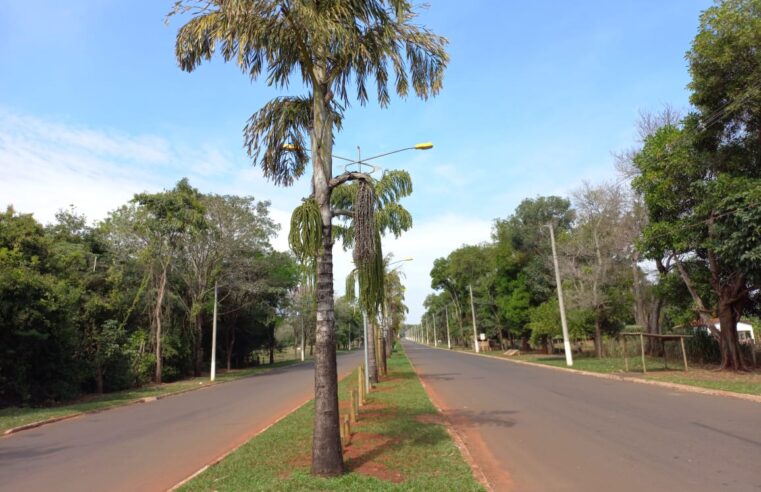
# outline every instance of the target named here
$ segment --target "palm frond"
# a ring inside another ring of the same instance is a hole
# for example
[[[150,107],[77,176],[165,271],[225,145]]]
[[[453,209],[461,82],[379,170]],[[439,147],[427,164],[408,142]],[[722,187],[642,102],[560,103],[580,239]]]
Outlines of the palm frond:
[[[301,259],[313,258],[317,255],[321,246],[322,226],[322,220],[317,203],[311,198],[306,200],[299,206],[294,209],[291,219],[291,224],[288,238],[290,247],[295,254]]]
[[[307,153],[306,138],[311,127],[313,109],[311,99],[302,97],[282,97],[271,100],[258,111],[252,115],[243,131],[244,137],[244,145],[253,161],[262,168],[264,175],[276,183],[288,186],[303,175],[309,157]]]

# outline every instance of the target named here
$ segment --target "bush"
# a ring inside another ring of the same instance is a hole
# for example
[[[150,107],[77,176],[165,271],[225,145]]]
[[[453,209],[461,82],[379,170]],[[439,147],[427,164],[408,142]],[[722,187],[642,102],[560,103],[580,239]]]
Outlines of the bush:
[[[692,338],[686,339],[685,345],[687,356],[690,361],[702,364],[719,364],[721,360],[720,348],[718,339],[712,335],[702,330],[697,330]]]

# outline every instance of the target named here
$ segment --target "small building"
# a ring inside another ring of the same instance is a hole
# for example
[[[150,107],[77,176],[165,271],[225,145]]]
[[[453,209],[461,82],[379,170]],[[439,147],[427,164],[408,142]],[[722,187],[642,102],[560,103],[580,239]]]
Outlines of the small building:
[[[755,343],[756,341],[752,324],[748,321],[740,320],[737,324],[738,340],[739,338],[740,343]],[[713,325],[717,332],[721,331],[719,319],[711,319]],[[703,330],[701,331],[712,333],[706,326],[700,324],[694,327],[697,330]]]

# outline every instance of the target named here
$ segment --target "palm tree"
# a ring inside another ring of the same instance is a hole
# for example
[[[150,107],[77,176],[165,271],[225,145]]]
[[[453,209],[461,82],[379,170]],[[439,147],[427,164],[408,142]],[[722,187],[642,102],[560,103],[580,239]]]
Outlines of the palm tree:
[[[359,303],[364,313],[370,320],[367,327],[367,349],[370,354],[378,354],[377,342],[378,338],[375,332],[376,316],[381,313],[386,297],[385,281],[388,258],[383,260],[381,237],[390,232],[397,238],[412,227],[412,216],[400,203],[401,199],[412,194],[412,183],[410,175],[406,171],[394,170],[384,172],[378,180],[371,180],[375,199],[373,220],[375,228],[375,259],[372,263],[360,264],[348,275],[346,282],[346,295],[349,300],[355,299],[355,284],[359,283]],[[358,182],[339,187],[332,196],[333,210],[345,212],[349,217],[355,213],[360,187]],[[334,229],[335,236],[341,239],[345,250],[352,249],[356,243],[354,221],[344,220],[342,224],[336,225]],[[368,376],[371,384],[377,383],[382,361],[374,355],[368,361]]]
[[[312,163],[312,194],[294,211],[290,241],[295,252],[301,257],[317,257],[317,311],[315,365],[315,415],[312,454],[312,473],[325,476],[339,475],[344,471],[340,439],[333,302],[332,219],[331,194],[343,183],[358,181],[366,205],[355,212],[355,258],[362,265],[371,265],[375,259],[375,233],[367,215],[373,212],[369,175],[358,172],[347,172],[334,177],[331,158],[335,131],[341,128],[343,110],[350,102],[349,88],[357,89],[355,99],[364,105],[369,99],[368,84],[374,81],[379,104],[384,108],[390,103],[389,70],[393,72],[392,90],[404,97],[411,91],[424,100],[440,91],[448,58],[445,39],[414,23],[417,14],[411,1],[401,0],[179,0],[171,14],[188,13],[192,18],[179,29],[176,42],[176,54],[181,70],[192,71],[218,51],[226,61],[234,61],[253,81],[266,71],[266,84],[285,90],[297,79],[306,90],[305,96],[284,96],[270,101],[250,118],[244,130],[245,145],[251,158],[275,184],[288,186],[304,174],[309,157],[305,142],[309,137]]]

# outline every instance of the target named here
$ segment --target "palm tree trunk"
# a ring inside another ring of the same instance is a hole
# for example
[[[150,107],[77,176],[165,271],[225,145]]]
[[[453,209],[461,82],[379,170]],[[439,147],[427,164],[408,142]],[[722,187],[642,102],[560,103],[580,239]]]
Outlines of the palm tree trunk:
[[[317,259],[317,308],[315,338],[315,416],[312,449],[312,473],[321,476],[335,476],[343,473],[343,451],[340,437],[337,370],[335,335],[335,324],[333,278],[333,263],[332,212],[330,204],[331,191],[329,182],[332,177],[332,141],[333,137],[332,124],[329,109],[329,88],[325,85],[316,85],[313,89],[313,124],[311,139],[312,144],[314,196],[322,217],[322,247]],[[324,68],[315,68],[321,72]]]

